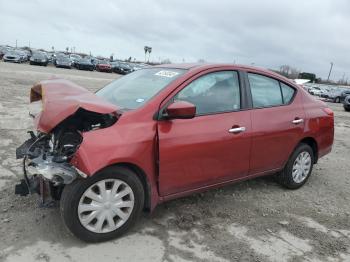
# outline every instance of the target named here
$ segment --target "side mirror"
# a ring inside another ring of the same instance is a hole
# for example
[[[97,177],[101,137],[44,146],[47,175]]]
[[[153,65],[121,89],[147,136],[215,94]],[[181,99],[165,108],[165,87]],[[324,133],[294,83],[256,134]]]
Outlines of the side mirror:
[[[190,119],[195,117],[196,111],[196,106],[191,103],[184,101],[178,101],[171,104],[166,108],[165,113],[167,114],[167,118],[170,119]]]

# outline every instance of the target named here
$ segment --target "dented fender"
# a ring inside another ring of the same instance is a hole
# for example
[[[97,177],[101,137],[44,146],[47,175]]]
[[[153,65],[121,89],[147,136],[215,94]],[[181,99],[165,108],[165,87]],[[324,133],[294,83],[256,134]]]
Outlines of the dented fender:
[[[132,165],[143,171],[150,188],[150,194],[152,199],[151,204],[152,208],[157,204],[159,199],[157,183],[156,155],[156,122],[151,126],[149,122],[133,123],[125,123],[125,118],[121,117],[116,125],[106,128],[83,133],[83,140],[71,161],[71,164],[88,176],[97,175],[98,172],[109,166],[120,164]]]
[[[87,175],[91,176],[105,167],[118,163],[132,163],[144,170],[149,170],[152,174],[154,170],[154,149],[153,145],[155,137],[150,135],[151,132],[142,132],[143,127],[135,128],[135,123],[132,124],[133,128],[132,130],[128,130],[128,125],[124,126],[121,118],[117,125],[102,129],[86,132],[82,134],[83,140],[71,161],[72,164]],[[134,137],[133,141],[127,140],[127,136]],[[147,128],[146,124],[143,128]]]

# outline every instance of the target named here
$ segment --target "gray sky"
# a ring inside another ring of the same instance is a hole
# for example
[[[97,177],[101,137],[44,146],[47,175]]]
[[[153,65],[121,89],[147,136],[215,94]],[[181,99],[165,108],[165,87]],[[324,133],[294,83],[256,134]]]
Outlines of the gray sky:
[[[350,0],[235,0],[202,0],[198,1],[182,0],[101,0],[97,1],[79,0],[70,1],[62,0],[0,0],[0,44],[14,45],[17,38],[19,46],[28,45],[29,41],[32,47],[50,49],[52,45],[57,50],[63,50],[67,47],[74,47],[78,51],[107,56],[114,53],[116,57],[123,59],[131,56],[144,61],[144,45],[153,46],[151,60],[157,61],[168,58],[173,62],[195,62],[201,58],[211,62],[234,62],[242,64],[250,64],[275,69],[285,63],[303,71],[314,72],[323,78],[327,78],[330,62],[334,62],[334,70],[330,79],[337,80],[345,74],[350,79]]]

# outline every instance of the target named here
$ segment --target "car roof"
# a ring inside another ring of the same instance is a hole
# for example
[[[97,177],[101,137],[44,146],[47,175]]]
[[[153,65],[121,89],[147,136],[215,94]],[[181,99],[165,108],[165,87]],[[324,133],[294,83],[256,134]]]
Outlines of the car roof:
[[[252,66],[235,64],[221,63],[180,63],[178,64],[163,64],[154,66],[154,67],[163,68],[167,68],[182,69],[192,71],[192,70],[199,71],[211,69],[216,68],[232,67],[232,69],[237,70],[251,71],[254,72],[259,73],[259,72],[270,76],[276,78],[283,80],[290,83],[295,84],[292,80],[270,70],[265,69],[263,68]]]

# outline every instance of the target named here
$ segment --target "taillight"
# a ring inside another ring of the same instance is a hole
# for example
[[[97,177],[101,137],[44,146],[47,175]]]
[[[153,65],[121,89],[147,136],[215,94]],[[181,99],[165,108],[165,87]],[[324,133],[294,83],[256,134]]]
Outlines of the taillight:
[[[323,111],[327,114],[331,116],[335,115],[334,114],[333,110],[327,107],[322,109],[324,110]]]

